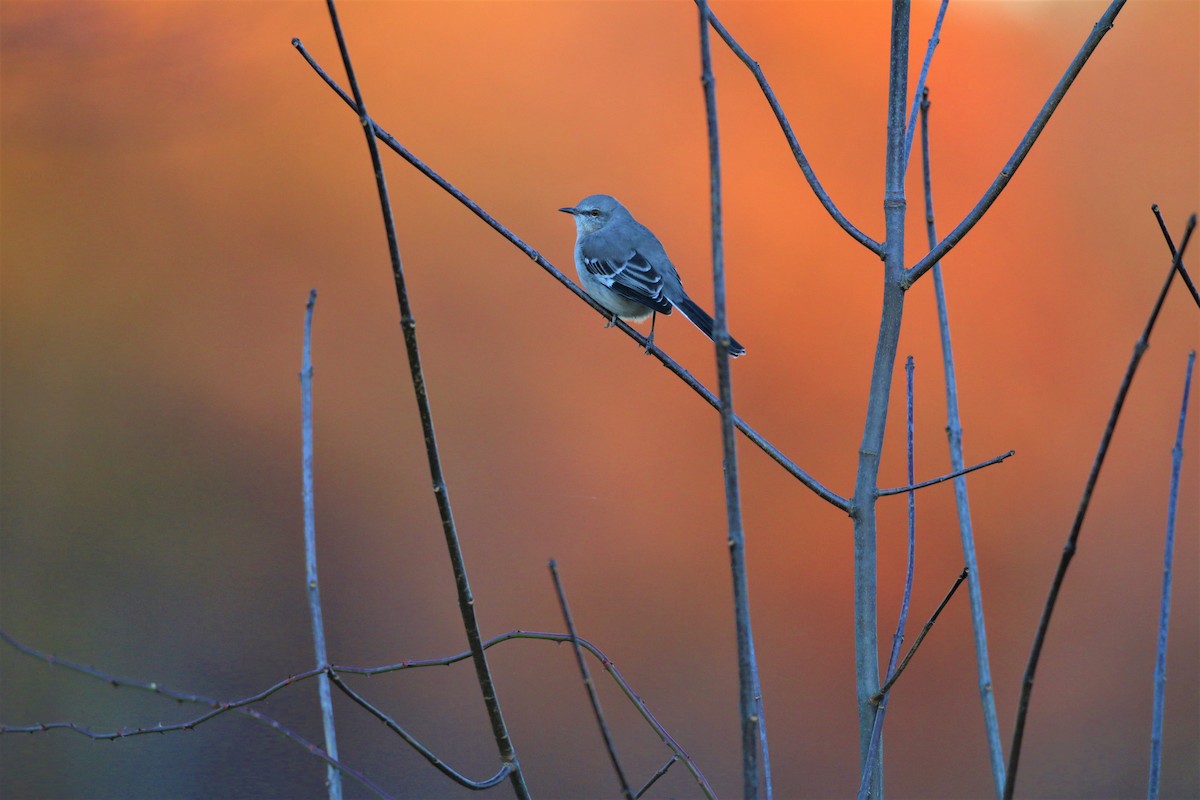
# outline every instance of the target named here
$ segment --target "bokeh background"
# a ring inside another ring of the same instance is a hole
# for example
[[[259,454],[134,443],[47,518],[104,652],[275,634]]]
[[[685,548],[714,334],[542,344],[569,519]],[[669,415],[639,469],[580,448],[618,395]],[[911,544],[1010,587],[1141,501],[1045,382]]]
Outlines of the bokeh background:
[[[3,262],[0,592],[2,628],[33,646],[122,675],[232,700],[310,666],[300,506],[299,371],[304,299],[316,287],[316,507],[330,653],[337,663],[382,664],[465,649],[407,372],[369,159],[358,122],[291,48],[295,35],[341,80],[336,48],[322,2],[4,2],[0,7]],[[558,558],[581,633],[605,650],[725,797],[740,793],[735,660],[717,418],[714,411],[447,195],[387,151],[384,156],[448,479],[484,630],[562,629],[545,562]],[[1170,262],[1149,205],[1158,202],[1177,237],[1200,201],[1200,6],[1191,1],[1130,2],[1003,197],[945,262],[969,463],[1015,448],[1016,458],[970,478],[998,708],[1006,748],[1031,635],[1119,380]],[[346,2],[341,15],[371,112],[384,127],[569,274],[574,231],[557,209],[599,191],[616,194],[661,236],[692,294],[710,307],[707,168],[695,7],[689,2]],[[806,186],[750,73],[717,45],[731,328],[750,350],[734,367],[737,409],[751,424],[836,492],[850,494],[878,322],[880,264],[829,220]],[[1117,433],[1038,671],[1018,790],[1026,797],[1117,797],[1144,794],[1169,470],[1187,352],[1199,342],[1196,307],[1178,284],[1172,288]],[[740,450],[752,600],[779,798],[847,796],[857,787],[850,523],[743,441]],[[724,2],[714,9],[767,72],[827,190],[861,229],[881,239],[889,6],[878,2]],[[1102,2],[961,3],[951,6],[930,77],[938,228],[947,232],[991,182],[1104,7]],[[229,715],[189,733],[97,744],[68,732],[0,737],[0,794],[10,798],[321,797],[324,766],[299,747],[246,719]],[[894,797],[987,797],[990,789],[965,593],[952,602],[894,693],[887,724],[887,782]],[[597,799],[618,793],[567,647],[515,641],[491,650],[498,689],[536,796]],[[1164,752],[1164,797],[1199,795],[1197,402],[1194,394],[1180,500]],[[102,730],[185,720],[194,710],[53,669],[0,646],[0,720],[12,725],[71,720]],[[495,751],[469,664],[358,682],[360,687],[457,768],[479,778],[495,771]],[[916,358],[918,475],[947,472],[944,398],[930,279],[910,292],[901,349]],[[378,724],[338,698],[342,757],[403,798],[466,797]],[[921,492],[911,638],[962,567],[951,490],[947,484]],[[883,503],[879,561],[881,643],[891,639],[904,572],[903,499]],[[619,747],[634,781],[646,779],[668,754],[608,683],[599,681]],[[658,326],[659,343],[712,386],[712,346],[678,315]],[[319,741],[314,684],[275,695],[263,709]],[[904,484],[900,369],[881,483]],[[909,262],[925,252],[918,168],[910,170]],[[914,80],[937,6],[914,5]],[[698,796],[677,767],[652,796]]]

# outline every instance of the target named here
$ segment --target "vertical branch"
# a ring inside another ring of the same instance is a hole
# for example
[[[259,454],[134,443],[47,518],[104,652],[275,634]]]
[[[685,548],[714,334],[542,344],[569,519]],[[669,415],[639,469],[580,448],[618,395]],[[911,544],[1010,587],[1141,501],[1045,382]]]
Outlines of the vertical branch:
[[[729,353],[730,340],[727,322],[724,271],[720,156],[714,79],[712,71],[709,32],[710,17],[706,0],[699,0],[699,19],[702,72],[701,78],[705,100],[709,150],[713,273],[714,287],[714,333],[719,391],[729,549],[732,574],[739,675],[739,696],[743,757],[743,793],[747,800],[758,797],[758,755],[760,740],[766,768],[767,798],[771,796],[769,768],[765,735],[760,728],[761,691],[754,649],[749,604],[744,532],[741,513]]]
[[[895,681],[897,674],[897,665],[910,605],[915,562],[915,488],[908,491],[908,545],[905,587],[887,669],[888,685]],[[887,706],[890,696],[885,685],[874,722],[868,756],[865,760],[857,796],[858,800],[868,800],[873,756],[879,745]],[[906,359],[907,443],[908,482],[911,487],[915,481],[914,416],[914,359],[910,356]]]
[[[600,730],[607,751],[621,786],[623,796],[628,800],[634,800],[634,795],[629,785],[608,729],[590,671],[585,660],[569,606],[559,574],[556,561],[552,558],[548,565],[557,596],[572,643],[573,649],[586,691]],[[673,763],[674,757],[668,764]]]
[[[317,292],[312,288],[306,306],[302,359],[302,368],[300,373],[302,417],[302,480],[306,573],[306,585],[313,631],[316,668],[324,670],[328,663],[317,572],[315,528],[313,460],[313,411],[312,392],[313,370],[311,351],[312,322]],[[336,761],[338,757],[329,675],[324,673],[318,677],[319,697],[325,742],[325,749],[331,759]],[[341,773],[332,763],[327,763],[327,783],[330,800],[342,800]]]
[[[488,665],[475,612],[475,601],[471,591],[441,465],[416,334],[416,326],[408,296],[384,174],[375,135],[375,126],[368,114],[364,99],[358,85],[338,18],[334,0],[326,0],[330,17],[371,157],[384,222],[411,376],[422,426],[433,487],[455,580],[460,611],[479,684],[501,760],[511,768],[509,775],[515,794],[522,800],[529,799],[528,789],[505,723]]]
[[[1168,290],[1177,271],[1196,225],[1196,215],[1192,214],[1186,230],[1141,336],[1135,344],[1134,351],[1122,380],[1085,485],[1075,517],[1057,567],[1035,635],[1028,662],[1023,676],[1004,790],[1004,800],[1011,800],[1014,790],[1028,708],[1038,665],[1052,615],[1067,571],[1076,549],[1083,522],[1087,513],[1092,495],[1118,420],[1138,365],[1149,344],[1149,339]]]
[[[900,283],[904,269],[904,228],[906,209],[904,186],[904,147],[906,114],[910,5],[908,0],[893,0],[887,129],[886,170],[884,209],[887,235],[884,244],[883,297],[880,326],[872,372],[862,444],[860,448],[854,498],[854,551],[856,682],[859,717],[860,756],[866,768],[877,707],[871,700],[879,688],[876,591],[877,482],[903,311],[904,293]],[[871,797],[882,798],[882,745],[873,752]]]
[[[1192,350],[1188,357],[1181,410],[1175,443],[1173,449],[1164,555],[1164,566],[1154,683],[1154,701],[1152,725],[1150,771],[1148,794],[1149,800],[1156,800],[1159,796],[1164,702],[1165,698],[1166,660],[1173,560],[1173,553],[1179,485],[1183,451],[1183,439],[1187,415],[1189,395],[1196,353]]]
[[[965,475],[954,479],[955,498],[965,565],[968,571],[968,589],[976,654],[978,681],[991,766],[997,797],[1003,794],[1005,769],[991,674],[980,582],[967,487]],[[964,468],[963,433],[959,411],[955,365],[952,346],[950,324],[940,261],[933,266],[933,279],[943,357],[947,412],[947,433],[953,472]],[[936,246],[937,238],[933,203],[928,121],[929,103],[928,90],[924,90],[920,109],[922,125],[921,134],[927,235],[930,248]]]

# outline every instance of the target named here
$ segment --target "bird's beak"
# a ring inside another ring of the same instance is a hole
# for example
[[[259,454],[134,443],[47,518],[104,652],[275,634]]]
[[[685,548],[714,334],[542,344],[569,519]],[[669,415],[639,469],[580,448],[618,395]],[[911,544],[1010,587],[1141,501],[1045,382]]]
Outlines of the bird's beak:
[[[567,213],[572,215],[576,215],[578,213],[578,209],[574,207],[566,207],[558,209],[560,212]]]

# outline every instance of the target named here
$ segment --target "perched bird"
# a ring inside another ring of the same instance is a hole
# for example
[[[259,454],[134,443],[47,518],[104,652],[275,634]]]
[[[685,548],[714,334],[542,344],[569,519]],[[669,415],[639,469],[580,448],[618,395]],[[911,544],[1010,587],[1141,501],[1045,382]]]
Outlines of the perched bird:
[[[641,321],[655,313],[670,314],[673,307],[678,309],[710,339],[714,339],[714,319],[685,294],[679,275],[656,236],[638,221],[613,197],[600,194],[587,197],[577,206],[558,209],[574,217],[578,234],[574,254],[581,285],[589,295],[614,316],[611,325],[617,316],[632,321]],[[731,336],[729,350],[730,357],[742,356],[746,349]],[[653,342],[654,325],[653,321],[648,342]]]

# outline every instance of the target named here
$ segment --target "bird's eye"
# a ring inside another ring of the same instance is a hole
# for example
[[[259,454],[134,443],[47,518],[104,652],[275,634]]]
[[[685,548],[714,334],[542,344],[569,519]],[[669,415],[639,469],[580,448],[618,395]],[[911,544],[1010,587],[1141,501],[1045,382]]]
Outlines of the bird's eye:
[[[589,214],[593,217],[597,217],[601,214],[598,208],[594,208],[590,210]]]

